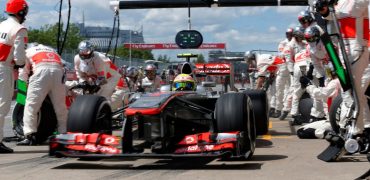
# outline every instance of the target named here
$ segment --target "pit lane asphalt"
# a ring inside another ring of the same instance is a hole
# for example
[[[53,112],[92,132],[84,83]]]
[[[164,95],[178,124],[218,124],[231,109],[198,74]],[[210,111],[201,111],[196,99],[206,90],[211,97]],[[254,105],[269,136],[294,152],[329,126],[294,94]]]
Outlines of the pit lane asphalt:
[[[324,180],[328,179],[343,180],[355,179],[370,169],[370,164],[364,155],[357,154],[352,156],[346,156],[339,162],[327,163],[319,160],[315,157],[329,145],[325,140],[299,140],[295,134],[296,127],[290,127],[288,121],[282,121],[272,118],[269,131],[269,134],[258,138],[255,153],[251,161],[244,161],[238,160],[232,161],[210,160],[194,159],[172,160],[157,159],[119,160],[83,161],[77,159],[61,158],[52,158],[48,157],[48,146],[16,146],[15,142],[5,143],[16,150],[14,154],[0,154],[0,179],[75,179],[151,179],[149,180],[158,179],[203,179],[222,180],[227,179],[231,180],[242,179],[271,179]],[[6,136],[12,136],[10,115],[6,117],[5,132]]]

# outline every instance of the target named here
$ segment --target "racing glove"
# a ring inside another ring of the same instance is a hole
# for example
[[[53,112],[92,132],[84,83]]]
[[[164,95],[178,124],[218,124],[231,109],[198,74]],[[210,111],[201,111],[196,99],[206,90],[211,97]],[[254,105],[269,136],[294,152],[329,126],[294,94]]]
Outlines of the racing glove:
[[[107,79],[106,81],[105,77],[98,77],[96,81],[95,82],[96,85],[99,86],[103,85],[107,83]]]
[[[313,80],[313,71],[314,67],[312,63],[310,63],[309,68],[309,70],[307,72],[307,78],[311,80]]]
[[[325,79],[326,78],[322,77],[318,79],[319,83],[319,87],[325,87]]]
[[[301,76],[300,78],[301,88],[303,89],[307,87],[310,83],[310,79],[305,76]]]

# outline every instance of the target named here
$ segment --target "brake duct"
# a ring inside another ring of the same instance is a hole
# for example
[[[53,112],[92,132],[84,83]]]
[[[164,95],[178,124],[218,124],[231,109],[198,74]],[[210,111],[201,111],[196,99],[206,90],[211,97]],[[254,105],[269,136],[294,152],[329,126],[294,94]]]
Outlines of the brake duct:
[[[189,7],[226,7],[249,6],[307,6],[311,0],[123,0],[119,1],[110,1],[110,6],[114,9],[138,9],[159,8],[185,8]]]

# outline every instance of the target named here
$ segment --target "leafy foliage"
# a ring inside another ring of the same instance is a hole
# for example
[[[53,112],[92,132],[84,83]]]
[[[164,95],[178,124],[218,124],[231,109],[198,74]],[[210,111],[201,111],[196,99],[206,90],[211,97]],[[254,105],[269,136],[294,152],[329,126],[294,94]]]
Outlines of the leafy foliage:
[[[171,61],[170,57],[166,55],[159,55],[157,59],[159,61],[163,61],[161,62],[167,63]]]
[[[151,51],[152,50],[143,50],[131,49],[131,58],[135,58],[139,59],[148,60],[155,58],[154,57]],[[125,58],[129,58],[130,56],[130,49],[122,46],[121,47],[117,47],[116,53],[116,57],[117,56]],[[113,54],[114,53],[112,49],[111,51],[110,49],[109,54]]]
[[[43,26],[39,29],[30,29],[28,30],[29,42],[36,42],[47,45],[53,47],[57,47],[58,23],[57,25],[57,23],[53,25],[48,24]],[[67,38],[66,43],[65,41],[64,48],[65,50],[69,50],[76,49],[78,45],[78,43],[84,39],[84,38],[79,35],[79,31],[78,27],[72,24],[71,24],[68,31]],[[60,36],[61,40],[64,36],[64,29]]]

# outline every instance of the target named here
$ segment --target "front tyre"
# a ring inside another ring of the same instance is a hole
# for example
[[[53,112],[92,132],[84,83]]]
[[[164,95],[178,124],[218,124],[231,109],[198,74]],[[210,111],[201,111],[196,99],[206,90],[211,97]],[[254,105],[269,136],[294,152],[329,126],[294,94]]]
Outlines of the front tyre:
[[[246,159],[250,159],[254,153],[255,147],[255,132],[252,128],[253,123],[251,123],[249,118],[250,110],[250,99],[246,94],[242,93],[225,93],[217,100],[215,108],[215,116],[217,124],[217,129],[220,133],[224,132],[228,132],[239,131],[242,136],[241,138],[242,140],[240,150],[240,154],[245,156]]]
[[[108,134],[112,134],[112,111],[108,101],[107,101],[105,97],[100,96],[96,95],[81,95],[83,96],[78,96],[72,104],[69,111],[68,115],[67,126],[67,131],[70,132],[93,133],[102,132]]]

